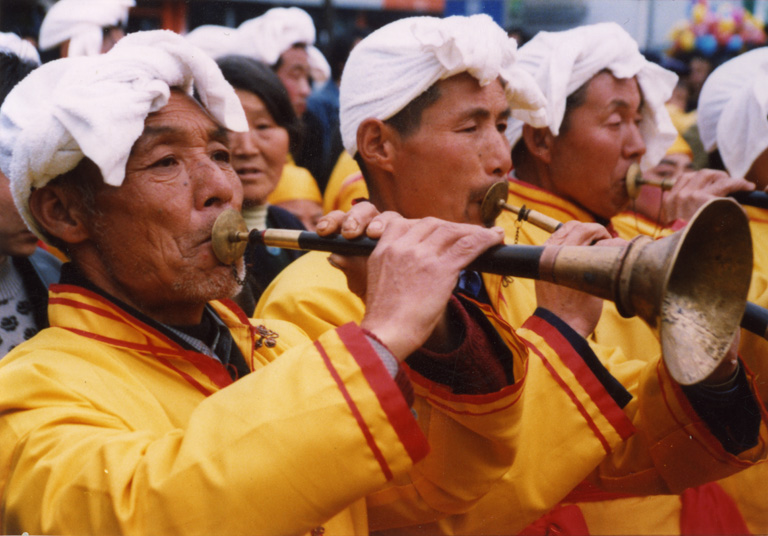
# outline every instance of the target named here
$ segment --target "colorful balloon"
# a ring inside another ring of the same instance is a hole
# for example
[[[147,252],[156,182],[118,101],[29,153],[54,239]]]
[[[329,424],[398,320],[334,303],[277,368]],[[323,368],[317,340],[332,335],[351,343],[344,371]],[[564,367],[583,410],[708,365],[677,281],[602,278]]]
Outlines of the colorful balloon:
[[[679,36],[677,41],[678,45],[683,51],[687,52],[692,51],[694,47],[696,42],[696,37],[690,29],[686,29],[681,32]]]
[[[739,52],[743,48],[744,42],[740,35],[736,34],[731,36],[726,45],[726,49],[730,52],[735,53]]]
[[[707,6],[702,3],[698,3],[693,7],[692,14],[692,19],[695,25],[704,22],[707,11]]]
[[[718,47],[718,43],[714,35],[709,34],[701,35],[696,38],[696,49],[704,55],[707,56],[714,54]]]
[[[729,36],[733,34],[734,30],[735,30],[736,24],[733,18],[725,18],[718,21],[717,26],[717,30],[719,34],[725,35]]]

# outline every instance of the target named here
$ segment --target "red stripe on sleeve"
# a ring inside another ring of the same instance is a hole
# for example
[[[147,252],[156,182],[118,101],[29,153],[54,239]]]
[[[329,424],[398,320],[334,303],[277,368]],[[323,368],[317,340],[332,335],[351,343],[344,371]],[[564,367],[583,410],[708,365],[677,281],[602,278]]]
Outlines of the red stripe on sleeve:
[[[337,333],[344,344],[359,365],[364,376],[377,397],[383,410],[409,455],[414,463],[426,456],[429,450],[429,445],[412,414],[400,390],[360,328],[355,323],[349,323],[337,329]]]
[[[557,329],[540,317],[534,316],[526,320],[525,327],[531,329],[546,339],[547,343],[557,352],[563,362],[571,371],[604,416],[614,428],[621,438],[625,440],[635,433],[635,429],[631,421],[617,404],[586,364],[581,356]]]
[[[532,352],[539,356],[542,362],[555,380],[567,394],[583,417],[594,434],[597,437],[607,454],[611,452],[610,446],[607,440],[600,431],[598,426],[589,415],[585,408],[578,399],[574,392],[570,389],[565,381],[557,373],[554,368],[544,356],[533,344],[529,344],[529,347]]]
[[[379,464],[383,474],[388,481],[392,479],[393,475],[382,452],[381,452],[365,422],[358,408],[336,370],[322,345],[317,341],[314,342],[315,346],[320,354],[326,366],[341,392],[361,430],[370,449]]]

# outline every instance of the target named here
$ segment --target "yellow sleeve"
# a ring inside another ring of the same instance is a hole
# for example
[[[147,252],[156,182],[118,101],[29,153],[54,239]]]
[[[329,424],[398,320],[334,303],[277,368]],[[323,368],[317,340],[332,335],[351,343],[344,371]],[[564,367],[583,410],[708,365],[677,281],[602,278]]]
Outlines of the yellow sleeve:
[[[278,360],[205,398],[168,367],[155,360],[133,365],[126,361],[145,362],[140,354],[130,355],[111,346],[59,331],[43,345],[29,344],[0,368],[0,443],[3,533],[148,534],[294,534],[309,531],[349,505],[406,473],[429,449],[398,388],[358,327],[350,324],[283,353]],[[191,404],[185,419],[172,418],[178,407]]]
[[[656,389],[680,391],[666,375],[662,366],[624,359],[619,351],[596,348],[608,369],[634,392],[643,391],[622,409],[585,363],[580,352],[568,348],[544,319],[534,317],[518,331],[531,351],[521,389],[518,412],[514,419],[515,449],[514,460],[502,478],[466,513],[448,516],[430,525],[417,525],[414,518],[404,520],[400,528],[387,525],[387,517],[372,512],[371,519],[387,528],[382,534],[515,534],[545,514],[584,481],[598,483],[601,488],[631,494],[670,493],[750,467],[754,470],[764,465],[752,464],[765,455],[765,429],[761,430],[760,445],[738,457],[728,454],[695,416],[680,392],[652,393]],[[373,497],[392,492],[384,490]]]
[[[604,457],[631,435],[633,428],[629,419],[583,361],[582,349],[575,346],[542,317],[533,317],[516,333],[487,307],[484,311],[512,350],[519,355],[527,355],[516,369],[516,383],[493,395],[452,396],[421,377],[413,379],[418,393],[433,410],[425,416],[419,410],[419,422],[429,419],[429,426],[463,425],[478,434],[503,429],[514,455],[509,466],[499,473],[497,468],[466,466],[467,471],[482,470],[497,478],[478,502],[465,505],[464,514],[458,512],[424,528],[423,533],[454,534],[495,533],[514,534],[547,511],[594,470]],[[367,499],[372,530],[387,529],[393,534],[422,533],[417,526],[419,517],[405,501],[398,503],[396,498],[409,496],[410,489],[406,486],[389,488]],[[461,474],[465,466],[457,461],[464,450],[472,451],[475,445],[465,440],[431,454],[441,454],[443,471],[450,466]],[[426,471],[420,463],[413,472]]]
[[[345,274],[339,270],[330,266],[327,260],[328,254],[323,252],[309,252],[290,264],[275,278],[262,295],[254,313],[255,317],[296,322],[312,340],[328,330],[351,321],[359,323],[365,314],[364,302],[348,290]]]
[[[758,400],[761,414],[761,422],[757,445],[737,455],[728,453],[710,431],[707,425],[700,416],[696,414],[679,385],[671,377],[660,359],[644,367],[637,393],[637,414],[633,416],[639,432],[633,441],[627,443],[615,456],[600,467],[600,486],[610,490],[624,490],[652,493],[679,493],[687,488],[723,478],[763,461],[768,453],[768,433],[766,426],[768,415],[763,404]],[[647,450],[653,465],[644,473],[633,466],[632,457],[642,458]],[[752,391],[756,392],[754,375],[747,374]]]
[[[497,318],[488,308],[486,312],[517,358],[514,364],[516,383],[503,391],[489,396],[453,396],[437,385],[411,371],[410,375],[417,395],[414,407],[421,427],[430,439],[432,453],[414,469],[408,480],[367,499],[372,528],[403,526],[470,509],[475,501],[494,487],[492,483],[504,478],[512,461],[497,442],[499,433],[505,445],[510,445],[522,474],[544,459],[544,455],[558,440],[563,461],[555,475],[565,468],[569,476],[561,481],[563,489],[553,488],[547,493],[565,494],[597,465],[611,445],[622,440],[630,423],[618,408],[613,408],[612,422],[603,415],[604,410],[593,401],[592,395],[610,408],[616,405],[605,393],[590,395],[584,388],[577,395],[563,389],[562,375],[571,376],[558,352],[568,354],[568,363],[578,363],[577,354],[567,342],[560,341],[564,348],[553,348],[545,337],[531,330],[523,343],[506,323]],[[364,312],[363,304],[347,290],[344,275],[329,266],[322,253],[309,253],[288,267],[265,292],[255,314],[268,318],[293,319],[313,337],[338,323],[361,318]],[[515,487],[521,504],[508,510],[539,508],[526,503],[527,490]],[[572,464],[573,459],[565,456],[576,448],[584,449],[578,458],[583,464]],[[573,436],[586,435],[580,447],[573,447]],[[554,423],[563,436],[546,435]],[[546,361],[537,355],[528,359],[529,352],[541,352]],[[554,422],[547,415],[563,415]],[[432,441],[433,437],[454,439]],[[587,420],[582,411],[592,412]],[[530,486],[528,480],[522,479],[523,486]],[[592,375],[582,367],[581,374]],[[565,369],[550,371],[549,366]],[[576,405],[573,396],[580,400]]]

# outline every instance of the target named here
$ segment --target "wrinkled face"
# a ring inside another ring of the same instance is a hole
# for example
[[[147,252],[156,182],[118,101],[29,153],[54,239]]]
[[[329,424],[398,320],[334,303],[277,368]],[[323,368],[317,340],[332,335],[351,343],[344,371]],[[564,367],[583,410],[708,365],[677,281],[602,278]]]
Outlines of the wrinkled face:
[[[281,61],[276,73],[287,90],[290,100],[298,117],[302,116],[306,109],[306,101],[311,92],[309,59],[306,47],[297,45],[285,51],[280,57]]]
[[[510,146],[504,134],[510,113],[502,83],[497,80],[483,87],[469,74],[463,73],[437,83],[440,95],[438,100],[423,110],[418,130],[397,140],[393,174],[395,183],[390,191],[393,206],[387,207],[410,219],[431,216],[455,222],[482,224],[480,205],[490,185],[503,179],[511,168]]]
[[[274,190],[280,178],[289,150],[289,135],[287,130],[276,123],[260,98],[252,92],[237,89],[236,92],[245,111],[249,126],[249,132],[243,133],[230,132],[229,137],[231,146],[233,166],[243,185],[244,206],[255,206],[264,204],[268,195]]]
[[[691,156],[685,153],[674,153],[665,155],[659,164],[644,174],[644,178],[656,181],[668,179],[677,179],[684,172],[692,169],[692,160]],[[640,187],[638,198],[633,203],[637,211],[656,219],[660,213],[662,197],[664,194],[661,188],[646,185]]]
[[[11,256],[28,256],[35,252],[37,241],[36,236],[29,230],[19,214],[14,204],[10,189],[9,179],[0,171],[0,258]]]
[[[242,198],[240,181],[231,165],[226,130],[219,126],[196,101],[181,92],[173,91],[169,102],[164,108],[146,118],[144,132],[134,145],[127,164],[124,183],[119,187],[101,186],[95,196],[96,214],[89,223],[92,239],[100,251],[99,262],[100,284],[106,291],[133,304],[152,317],[156,310],[169,311],[202,305],[209,300],[231,296],[238,288],[230,266],[222,265],[214,255],[211,244],[211,228],[217,216],[227,208],[240,209]]]
[[[625,176],[630,165],[640,160],[646,148],[639,129],[642,101],[640,90],[635,79],[618,79],[609,73],[600,73],[591,80],[587,89],[585,102],[569,112],[569,128],[554,139],[551,151],[550,172],[553,192],[580,205],[596,216],[607,219],[613,217],[627,207],[629,199],[626,189]]]

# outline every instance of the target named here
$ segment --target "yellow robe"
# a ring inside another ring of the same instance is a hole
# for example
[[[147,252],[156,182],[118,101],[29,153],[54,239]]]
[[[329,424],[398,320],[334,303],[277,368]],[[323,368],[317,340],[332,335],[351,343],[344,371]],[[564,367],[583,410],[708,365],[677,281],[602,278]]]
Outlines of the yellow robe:
[[[679,496],[651,496],[647,497],[631,497],[578,503],[592,534],[671,534],[679,532],[681,503]],[[590,340],[601,345],[621,348],[626,355],[639,360],[647,360],[657,355],[660,349],[656,338],[646,324],[637,318],[624,319],[611,302],[605,302],[602,316]],[[520,181],[511,180],[508,203],[536,210],[562,221],[576,220],[584,222],[595,222],[594,217],[586,211],[552,193]],[[488,286],[490,296],[495,299],[502,317],[517,325],[536,307],[534,288],[532,280],[516,279],[510,284],[497,278]],[[768,469],[768,465],[760,464],[749,471],[741,472],[720,483],[738,503],[751,530],[760,529],[755,533],[768,533],[768,514],[750,515],[750,511],[758,512],[758,508],[741,507],[747,502],[759,501],[768,491],[768,484],[763,484],[761,491],[751,487],[741,488],[738,482],[756,480],[751,474],[764,474]],[[611,220],[611,229],[620,237],[630,239],[640,234],[661,238],[681,228],[683,222],[677,222],[669,228],[662,228],[646,218],[626,211]],[[516,223],[516,216],[505,212],[496,222],[505,229],[509,243],[517,235],[520,244],[541,245],[550,235],[528,223]],[[762,400],[768,400],[768,390],[764,373],[754,371],[754,385]],[[760,220],[758,210],[747,206],[753,237]],[[744,332],[741,352],[747,365],[753,365],[743,340],[755,341],[755,336]],[[757,276],[753,280],[750,300],[767,287]],[[756,249],[756,272],[761,258],[768,260],[768,255],[762,254]],[[768,231],[768,212],[763,211],[763,229]],[[740,494],[732,492],[733,488],[746,490]],[[767,344],[763,355],[768,356]],[[763,346],[763,341],[755,343]]]
[[[661,238],[667,236],[676,231],[682,229],[687,223],[678,219],[669,226],[663,226],[641,214],[631,211],[625,211],[611,219],[611,225],[620,237],[630,239],[635,236],[640,235],[645,235],[654,238]]]
[[[302,534],[322,525],[326,535],[368,534],[368,522],[365,497],[395,485],[402,495],[389,508],[434,518],[447,512],[466,511],[507,469],[519,438],[507,425],[518,410],[519,395],[512,386],[494,397],[454,400],[435,390],[413,409],[419,414],[420,424],[360,328],[352,323],[327,332],[313,342],[294,324],[275,320],[251,321],[231,302],[212,302],[253,372],[233,383],[221,362],[188,350],[99,295],[73,285],[53,285],[50,292],[50,327],[14,350],[0,362],[0,528],[4,534],[110,534]],[[523,368],[527,362],[524,344],[511,332],[506,338]],[[274,349],[258,345],[261,324],[278,333]],[[445,451],[451,453],[451,464],[446,464]]]
[[[611,362],[610,372],[636,397],[622,410],[587,366],[579,352],[553,325],[536,316],[526,319],[517,331],[530,351],[523,375],[516,375],[514,388],[519,392],[518,413],[508,425],[517,438],[515,458],[506,474],[472,510],[424,527],[411,510],[381,509],[392,505],[403,492],[394,487],[367,498],[372,531],[394,526],[393,534],[417,533],[466,534],[483,532],[513,534],[552,508],[587,477],[605,488],[644,493],[668,493],[731,473],[746,465],[750,465],[765,455],[766,430],[762,431],[760,445],[739,458],[727,454],[694,413],[677,385],[673,383],[657,360],[649,365],[637,360],[628,360],[619,352],[604,351],[603,357]],[[347,289],[344,274],[328,265],[325,253],[309,252],[282,272],[264,292],[254,316],[298,321],[312,337],[351,321],[359,321],[364,313],[364,303]],[[415,381],[418,404],[429,403],[439,388]],[[483,310],[502,335],[515,331],[487,305]],[[450,448],[440,455],[452,460]]]

